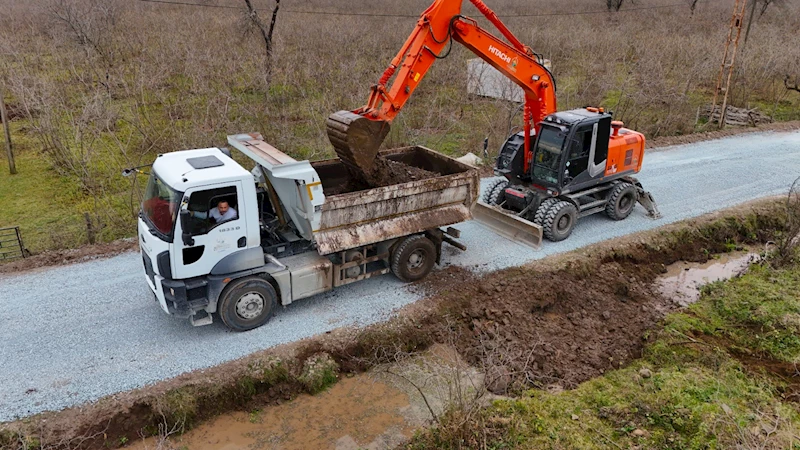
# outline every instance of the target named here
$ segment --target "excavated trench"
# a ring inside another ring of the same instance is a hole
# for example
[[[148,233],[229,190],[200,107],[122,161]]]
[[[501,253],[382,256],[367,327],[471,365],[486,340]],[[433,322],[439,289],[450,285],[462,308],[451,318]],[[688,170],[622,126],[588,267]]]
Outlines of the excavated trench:
[[[497,364],[487,374],[459,360],[458,353],[452,342],[448,345],[437,344],[420,356],[346,377],[325,392],[315,396],[303,395],[290,402],[247,412],[235,412],[222,415],[181,436],[175,436],[170,439],[172,447],[219,449],[235,447],[257,449],[278,447],[287,449],[326,448],[341,450],[365,448],[394,448],[412,436],[414,430],[429,423],[432,417],[424,402],[431,404],[435,414],[441,413],[446,403],[475,398],[474,391],[483,388],[485,381],[491,390],[505,389],[501,384],[513,378],[510,371]],[[664,297],[663,307],[667,309],[684,306],[699,299],[699,288],[708,283],[728,279],[742,274],[752,262],[757,261],[758,254],[743,250],[717,256],[703,263],[679,261],[666,267],[665,273],[657,278],[653,285]],[[157,448],[162,438],[153,437],[133,444],[131,448],[138,450]],[[499,355],[504,351],[509,352],[520,343],[510,343],[490,346]],[[557,312],[544,313],[548,320],[563,325]],[[605,324],[611,321],[609,314],[625,314],[617,307],[613,313],[599,315]],[[465,386],[464,392],[454,394],[448,386]],[[613,352],[621,362],[627,357]],[[538,365],[542,358],[533,358],[533,364]],[[589,348],[594,348],[603,343],[592,343]],[[551,343],[548,353],[558,346]],[[559,383],[547,388],[562,388]]]

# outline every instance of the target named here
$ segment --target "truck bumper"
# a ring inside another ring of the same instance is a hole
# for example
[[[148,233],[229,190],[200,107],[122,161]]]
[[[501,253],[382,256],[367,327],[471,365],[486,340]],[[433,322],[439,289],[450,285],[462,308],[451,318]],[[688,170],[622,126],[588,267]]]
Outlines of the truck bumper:
[[[207,294],[207,282],[204,280],[183,280],[161,279],[161,285],[163,290],[168,312],[177,317],[198,320],[197,313],[203,312],[199,315],[204,317],[209,314],[206,310],[209,305]]]
[[[145,279],[161,308],[164,312],[177,317],[190,319],[193,325],[203,325],[212,323],[211,315],[207,310],[209,303],[207,295],[207,282],[203,280],[175,280],[166,278],[154,273],[147,263],[148,259],[145,255]]]

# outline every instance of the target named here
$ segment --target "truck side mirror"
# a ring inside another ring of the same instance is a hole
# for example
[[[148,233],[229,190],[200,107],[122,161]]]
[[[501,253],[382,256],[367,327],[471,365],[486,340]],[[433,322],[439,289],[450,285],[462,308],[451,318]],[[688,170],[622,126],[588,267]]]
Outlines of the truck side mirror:
[[[182,232],[182,240],[184,245],[189,246],[193,246],[195,242],[188,230],[189,230],[190,218],[190,211],[185,209],[180,211],[180,214],[179,214]]]

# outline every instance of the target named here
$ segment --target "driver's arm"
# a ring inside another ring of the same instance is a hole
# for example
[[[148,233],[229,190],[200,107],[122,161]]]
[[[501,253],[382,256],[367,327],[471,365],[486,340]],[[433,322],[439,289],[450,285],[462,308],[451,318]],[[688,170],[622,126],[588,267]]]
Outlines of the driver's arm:
[[[207,219],[209,216],[208,212],[192,211],[190,209],[190,215],[193,217],[201,219]]]

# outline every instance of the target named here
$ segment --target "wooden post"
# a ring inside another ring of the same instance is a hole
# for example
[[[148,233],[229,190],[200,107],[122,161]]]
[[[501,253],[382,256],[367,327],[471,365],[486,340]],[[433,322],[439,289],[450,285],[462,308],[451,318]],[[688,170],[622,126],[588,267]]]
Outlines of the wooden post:
[[[87,231],[87,239],[89,244],[96,244],[96,231],[90,216],[88,212],[84,212],[84,218],[86,223]]]
[[[4,87],[0,83],[0,118],[2,122],[4,130],[7,154],[9,165],[10,174],[17,174],[12,148],[12,143],[10,134],[9,121],[5,105],[5,98]]]

